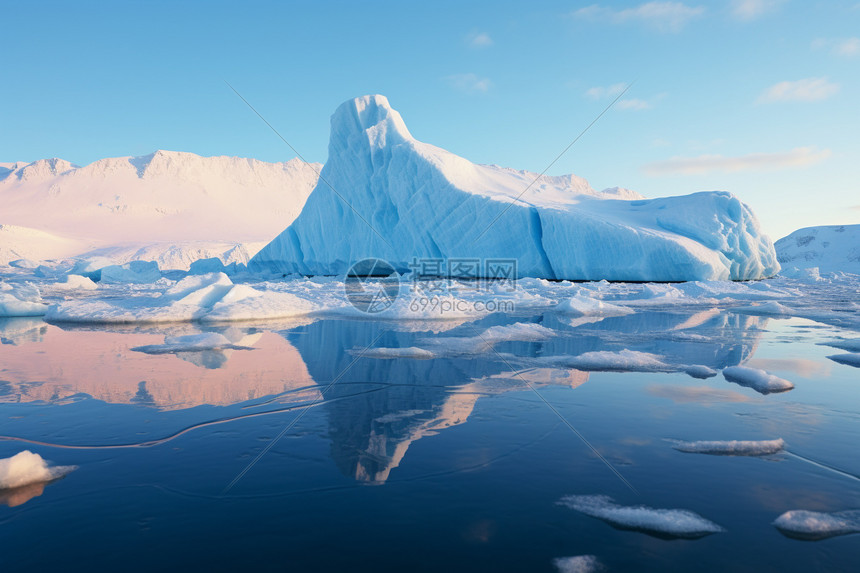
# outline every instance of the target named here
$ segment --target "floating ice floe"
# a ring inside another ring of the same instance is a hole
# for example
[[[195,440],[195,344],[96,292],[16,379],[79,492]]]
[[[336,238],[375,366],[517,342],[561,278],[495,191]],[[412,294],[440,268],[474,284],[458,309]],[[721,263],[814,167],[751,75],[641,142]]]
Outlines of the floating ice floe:
[[[616,528],[641,532],[658,537],[666,538],[697,539],[707,535],[725,531],[722,527],[689,510],[679,509],[656,509],[645,506],[624,506],[616,504],[608,495],[570,495],[562,498],[558,503],[589,516],[602,520]]]
[[[596,573],[605,569],[600,561],[593,555],[580,555],[567,557],[557,558],[552,561],[559,573]]]
[[[783,439],[752,441],[686,441],[670,440],[673,444],[674,449],[687,453],[695,453],[713,455],[738,456],[764,456],[774,454],[782,451],[785,445]]]
[[[850,510],[828,513],[803,510],[793,510],[783,513],[772,523],[780,532],[789,537],[806,540],[819,540],[842,535],[860,533],[860,510]]]
[[[13,285],[8,283],[0,282],[0,317],[16,317],[39,316],[44,315],[49,305],[42,303],[41,295],[38,289],[32,285],[24,284],[17,284]]]
[[[723,374],[727,381],[751,388],[756,391],[762,394],[778,393],[788,391],[794,388],[794,384],[789,381],[768,373],[763,370],[741,366],[734,366],[723,369]]]
[[[554,311],[576,317],[589,316],[609,317],[618,316],[623,316],[634,313],[636,310],[608,303],[601,300],[585,296],[579,294],[563,301],[553,308]]]
[[[236,345],[224,335],[219,333],[210,332],[206,333],[169,337],[165,338],[164,344],[148,345],[140,346],[131,348],[131,350],[149,354],[162,354],[182,352],[190,352],[210,350],[227,349],[250,350],[251,347]]]
[[[535,342],[547,340],[555,336],[555,331],[534,323],[517,323],[509,325],[503,325],[490,327],[472,337],[457,337],[449,336],[419,339],[422,348],[412,347],[403,349],[397,348],[375,348],[360,352],[357,350],[353,353],[376,358],[405,358],[426,359],[430,358],[479,354],[491,351],[498,344],[505,342]]]
[[[35,483],[45,483],[59,478],[76,469],[76,466],[51,466],[38,454],[25,450],[9,458],[0,459],[0,490],[15,488]]]
[[[144,322],[178,322],[198,320],[204,322],[255,320],[283,318],[306,315],[318,309],[318,305],[289,293],[273,291],[261,291],[245,285],[234,285],[224,273],[212,273],[205,275],[188,276],[169,288],[159,296],[141,296],[124,299],[83,300],[67,301],[51,306],[46,313],[46,320],[60,322],[128,323]]]
[[[664,362],[661,356],[650,353],[628,350],[619,351],[598,351],[588,352],[575,356],[549,356],[538,360],[563,367],[589,371],[614,371],[621,372],[625,371],[642,372],[675,372],[678,368]]]
[[[692,377],[700,379],[705,379],[713,377],[719,373],[717,371],[707,366],[701,365],[692,365],[687,367],[684,371],[687,374]]]
[[[431,359],[436,356],[433,352],[417,347],[391,348],[381,348],[358,349],[354,349],[353,354],[360,355],[366,357],[381,359],[400,359],[404,358],[417,359]]]
[[[860,353],[849,353],[833,355],[828,356],[829,359],[841,364],[847,365],[860,368]]]

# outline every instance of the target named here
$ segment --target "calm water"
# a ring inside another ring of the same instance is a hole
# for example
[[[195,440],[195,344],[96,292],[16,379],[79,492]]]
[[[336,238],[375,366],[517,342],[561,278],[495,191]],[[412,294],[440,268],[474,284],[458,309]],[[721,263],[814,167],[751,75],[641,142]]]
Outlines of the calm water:
[[[58,465],[78,465],[78,470],[51,484],[4,493],[0,510],[1,570],[156,570],[168,567],[200,570],[359,571],[554,571],[553,558],[593,553],[611,570],[849,571],[860,563],[860,535],[805,542],[785,537],[770,523],[787,509],[835,511],[860,507],[860,370],[825,358],[841,351],[815,343],[856,333],[799,319],[777,320],[716,311],[682,313],[648,312],[583,324],[551,314],[490,317],[465,324],[328,320],[205,329],[224,333],[242,349],[150,354],[130,349],[164,342],[164,337],[201,332],[197,326],[62,329],[35,319],[0,320],[0,459],[27,448]],[[689,509],[727,529],[697,540],[667,540],[638,531],[621,530],[555,503],[568,494],[607,494],[620,504]],[[743,363],[793,381],[795,390],[766,396],[718,377],[701,380],[680,372],[586,372],[559,367],[559,357],[624,349],[655,353],[670,365],[702,364],[716,369]],[[762,440],[784,438],[787,452],[760,458],[684,454],[665,440]],[[475,337],[490,326],[536,322],[558,333],[542,342],[501,342],[492,349],[475,349]],[[361,354],[365,348],[427,347],[446,349],[435,359],[384,359]],[[559,416],[571,424],[639,493],[630,490]],[[438,344],[445,337],[469,337],[456,343]],[[456,354],[471,343],[472,353]]]

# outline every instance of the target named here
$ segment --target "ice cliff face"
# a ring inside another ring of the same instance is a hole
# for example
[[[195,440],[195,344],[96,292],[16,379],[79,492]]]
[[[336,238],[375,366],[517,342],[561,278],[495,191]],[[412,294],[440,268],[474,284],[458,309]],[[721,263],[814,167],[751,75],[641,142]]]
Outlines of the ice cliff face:
[[[537,174],[494,166],[477,165],[451,153],[412,138],[402,118],[382,95],[360,97],[342,104],[332,117],[328,161],[300,216],[290,226],[251,260],[250,270],[308,274],[342,274],[353,262],[368,257],[383,258],[405,272],[413,258],[517,258],[519,275],[554,279],[671,281],[764,278],[780,270],[771,241],[760,233],[758,223],[749,208],[728,192],[709,192],[680,197],[646,200],[627,189],[615,188],[598,193],[579,177],[542,177],[530,187]]]

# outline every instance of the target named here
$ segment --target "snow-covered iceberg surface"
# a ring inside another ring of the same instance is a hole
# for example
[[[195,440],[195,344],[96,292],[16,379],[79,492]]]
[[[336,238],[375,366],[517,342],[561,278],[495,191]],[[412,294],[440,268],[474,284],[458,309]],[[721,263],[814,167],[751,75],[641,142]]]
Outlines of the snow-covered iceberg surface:
[[[353,262],[373,256],[389,261],[400,271],[407,271],[413,259],[517,259],[517,275],[552,279],[661,281],[755,279],[774,275],[779,269],[772,243],[761,233],[755,216],[739,199],[726,192],[703,192],[686,196],[645,200],[631,192],[595,191],[585,180],[575,176],[538,178],[537,174],[495,166],[478,165],[444,150],[414,139],[400,116],[382,95],[369,95],[341,104],[332,118],[329,157],[318,182],[298,218],[249,262],[249,271],[329,275],[344,274]]]
[[[855,225],[837,225],[802,228],[775,242],[775,247],[779,261],[786,270],[787,275],[792,268],[802,269],[817,268],[821,272],[847,272],[860,275],[860,224]]]
[[[617,528],[638,531],[659,537],[667,538],[696,539],[707,535],[724,531],[722,527],[689,510],[677,509],[656,509],[644,506],[622,506],[615,503],[610,497],[603,495],[570,495],[562,498],[558,503],[585,514],[602,520]]]

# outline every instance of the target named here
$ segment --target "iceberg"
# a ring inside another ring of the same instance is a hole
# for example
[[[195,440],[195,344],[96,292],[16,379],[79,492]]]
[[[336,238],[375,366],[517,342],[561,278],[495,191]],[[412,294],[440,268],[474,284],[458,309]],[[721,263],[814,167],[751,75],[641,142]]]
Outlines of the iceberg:
[[[328,160],[299,217],[249,261],[250,272],[316,275],[342,275],[358,260],[374,257],[388,261],[400,272],[407,272],[416,259],[517,260],[517,276],[551,279],[641,281],[739,280],[767,278],[780,270],[771,240],[762,234],[752,210],[728,192],[702,192],[684,196],[647,200],[625,190],[596,191],[583,179],[575,176],[553,177],[491,165],[476,165],[459,156],[413,138],[400,115],[382,95],[368,95],[344,102],[332,116]],[[480,268],[478,275],[492,276],[491,272]]]
[[[795,275],[799,270],[817,268],[816,276],[819,272],[844,272],[860,274],[860,224],[853,225],[837,225],[802,228],[775,242],[775,247],[779,261],[790,271],[782,274]]]

